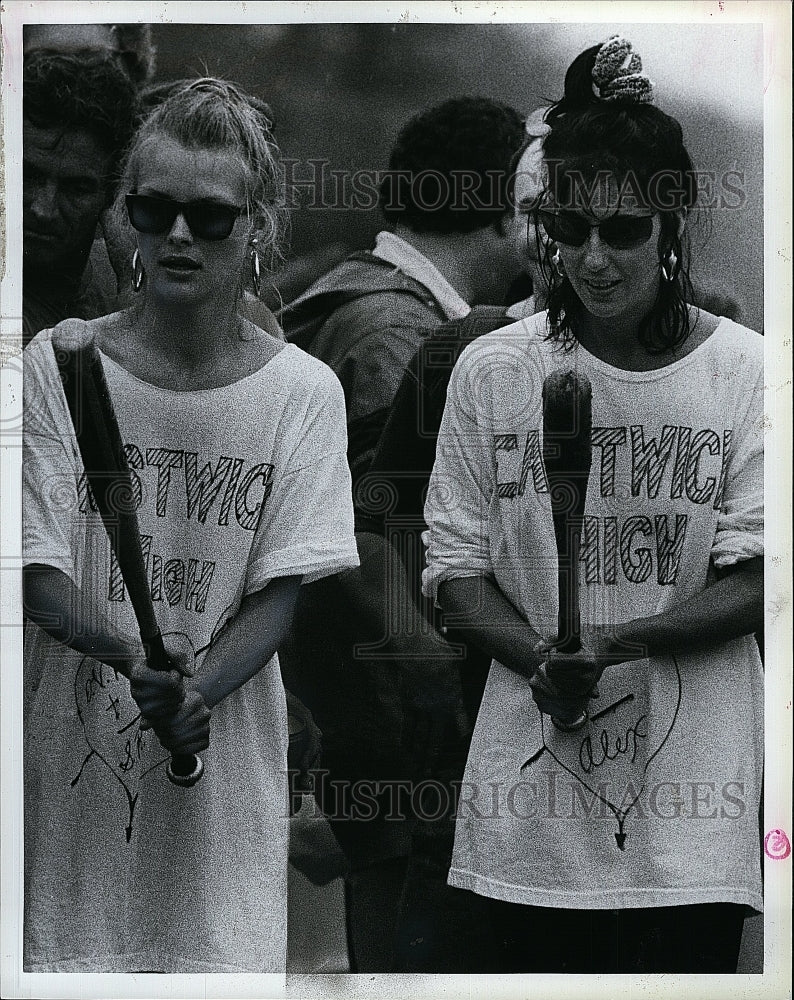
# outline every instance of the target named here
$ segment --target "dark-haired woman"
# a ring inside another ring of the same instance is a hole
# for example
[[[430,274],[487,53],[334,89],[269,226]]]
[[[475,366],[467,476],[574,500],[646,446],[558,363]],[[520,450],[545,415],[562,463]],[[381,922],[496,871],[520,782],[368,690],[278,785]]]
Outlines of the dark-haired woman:
[[[284,973],[286,961],[287,803],[287,718],[276,651],[290,621],[300,584],[356,565],[342,388],[329,368],[251,324],[241,313],[244,274],[259,272],[259,256],[270,252],[279,233],[277,150],[260,114],[232,84],[206,78],[178,89],[147,118],[134,139],[118,198],[135,232],[135,300],[129,309],[84,324],[73,320],[37,335],[25,351],[24,585],[30,624],[25,645],[25,969],[34,972],[169,972]],[[88,335],[97,346],[127,452],[151,597],[176,670],[158,673],[148,668],[125,586],[83,482],[82,464],[57,366],[60,339]],[[204,777],[189,790],[166,781],[168,755],[198,753],[204,755]]]
[[[757,822],[763,747],[762,670],[753,634],[762,619],[762,340],[756,333],[688,304],[686,221],[695,200],[694,178],[679,124],[651,104],[651,85],[629,43],[617,36],[579,56],[568,72],[564,97],[546,116],[552,129],[544,142],[549,188],[540,219],[557,248],[548,312],[480,338],[462,355],[452,378],[426,510],[429,532],[425,589],[494,657],[459,800],[451,884],[493,898],[491,971],[606,972],[735,972],[744,913],[762,907]],[[592,386],[593,454],[581,539],[579,570],[583,648],[577,655],[557,653],[557,562],[548,483],[542,459],[542,385],[549,373],[571,369],[587,376]],[[580,729],[557,725],[551,718],[572,718],[589,701]]]

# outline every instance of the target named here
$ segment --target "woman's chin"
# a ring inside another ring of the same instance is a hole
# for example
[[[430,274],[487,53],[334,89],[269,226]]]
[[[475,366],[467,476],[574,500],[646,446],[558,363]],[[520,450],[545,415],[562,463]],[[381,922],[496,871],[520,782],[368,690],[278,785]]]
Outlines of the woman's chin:
[[[188,306],[201,304],[217,296],[218,289],[210,288],[204,282],[159,280],[150,282],[147,291],[152,299],[166,304]]]

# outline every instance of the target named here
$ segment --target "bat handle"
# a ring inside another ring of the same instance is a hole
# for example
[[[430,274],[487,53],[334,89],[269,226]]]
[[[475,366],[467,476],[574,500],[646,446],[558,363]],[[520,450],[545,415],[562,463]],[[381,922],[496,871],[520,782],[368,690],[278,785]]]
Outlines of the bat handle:
[[[199,781],[202,776],[204,769],[203,761],[198,755],[188,754],[174,754],[166,769],[167,778],[175,785],[182,787],[192,787]],[[147,653],[147,661],[152,668],[158,670],[172,670],[164,645],[162,635],[159,630],[143,642]]]
[[[580,519],[566,518],[559,533],[563,538],[563,546],[557,545],[560,553],[559,587],[558,637],[555,645],[558,652],[565,654],[575,654],[581,650],[580,629],[578,566],[580,543]],[[572,715],[563,717],[552,715],[552,721],[556,728],[564,732],[574,732],[582,728],[588,721],[588,697],[575,707]]]

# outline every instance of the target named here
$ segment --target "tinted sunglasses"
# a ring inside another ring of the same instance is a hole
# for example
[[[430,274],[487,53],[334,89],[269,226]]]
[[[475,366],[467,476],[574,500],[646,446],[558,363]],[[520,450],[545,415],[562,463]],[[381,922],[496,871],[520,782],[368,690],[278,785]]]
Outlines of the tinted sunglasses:
[[[229,237],[237,219],[244,209],[210,201],[202,202],[183,203],[168,199],[138,194],[127,194],[125,200],[130,223],[137,231],[148,234],[162,234],[170,231],[178,215],[183,215],[194,237],[210,241],[219,241]]]
[[[565,245],[580,247],[588,240],[592,229],[598,229],[601,241],[615,249],[629,249],[643,245],[650,239],[653,229],[653,216],[637,216],[616,214],[597,224],[592,223],[581,215],[575,212],[539,210],[538,215],[541,223],[552,241]]]

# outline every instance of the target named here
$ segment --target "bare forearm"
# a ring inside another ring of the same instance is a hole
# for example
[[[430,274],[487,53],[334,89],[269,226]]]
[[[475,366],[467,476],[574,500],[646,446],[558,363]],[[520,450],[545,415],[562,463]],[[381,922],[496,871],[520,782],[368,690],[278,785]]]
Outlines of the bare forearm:
[[[449,616],[450,625],[490,656],[524,677],[530,677],[542,659],[534,650],[541,637],[526,621],[493,581],[486,577],[476,576],[445,581],[439,588],[439,602]]]
[[[41,564],[32,564],[24,568],[23,578],[25,615],[53,638],[76,651],[105,663],[128,677],[132,662],[143,656],[143,647],[138,636],[123,636],[105,619],[95,614],[89,629],[81,610],[84,603],[81,593],[68,576],[56,568]]]
[[[227,625],[210,648],[198,675],[190,684],[200,693],[207,707],[212,708],[254,676],[268,663],[284,639],[293,614],[301,581],[301,577],[282,577],[271,581],[264,589],[244,598],[239,611]]]
[[[763,561],[758,558],[740,564],[733,570],[705,588],[701,593],[661,614],[633,620],[618,626],[610,644],[614,653],[627,652],[626,659],[682,653],[717,642],[722,642],[758,631],[763,625]]]

